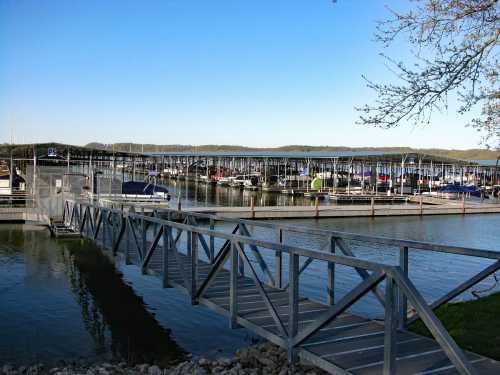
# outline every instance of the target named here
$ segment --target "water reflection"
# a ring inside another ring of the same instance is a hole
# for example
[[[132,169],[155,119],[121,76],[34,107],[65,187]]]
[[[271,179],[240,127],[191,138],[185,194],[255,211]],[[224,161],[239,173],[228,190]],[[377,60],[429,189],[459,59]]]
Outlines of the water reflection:
[[[159,325],[153,314],[147,311],[143,299],[137,296],[131,286],[124,283],[121,275],[116,269],[111,261],[92,243],[87,240],[76,241],[72,240],[63,242],[63,251],[67,274],[71,284],[71,288],[76,297],[81,308],[82,318],[86,328],[95,341],[96,350],[105,351],[109,348],[114,356],[125,359],[130,362],[152,362],[159,361],[165,364],[177,361],[184,356],[184,351],[170,338],[170,331]],[[106,342],[106,332],[109,332],[109,346]]]
[[[277,206],[302,205],[300,206],[314,205],[314,200],[309,198],[301,197],[296,197],[274,192],[241,190],[229,187],[221,186],[215,186],[196,183],[192,181],[185,181],[167,180],[166,185],[172,196],[176,199],[180,196],[183,206],[249,206],[252,198],[253,197],[256,206]],[[327,200],[319,202],[322,204],[332,204]]]
[[[46,229],[17,225],[1,225],[0,230],[0,330],[0,363],[5,361],[22,362],[40,360],[50,362],[60,359],[74,359],[78,357],[108,359],[113,358],[135,362],[155,362],[166,364],[182,360],[185,353],[172,338],[170,331],[161,326],[132,288],[124,282],[122,276],[115,268],[112,261],[105,256],[91,242],[83,240],[57,241],[51,239]]]

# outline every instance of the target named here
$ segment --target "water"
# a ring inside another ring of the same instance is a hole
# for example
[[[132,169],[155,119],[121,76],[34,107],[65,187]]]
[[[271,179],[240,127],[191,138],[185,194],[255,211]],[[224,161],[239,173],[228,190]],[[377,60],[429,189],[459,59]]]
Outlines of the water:
[[[256,206],[315,206],[315,198],[308,198],[301,196],[292,196],[274,192],[256,191],[242,190],[224,186],[213,186],[209,184],[200,184],[193,181],[180,181],[167,179],[165,185],[168,189],[173,199],[173,204],[176,205],[176,200],[180,197],[183,207],[224,206],[250,206],[252,197]],[[318,201],[320,205],[336,205],[339,204],[324,197]],[[491,198],[483,201],[484,204],[496,204],[500,203],[498,199]],[[479,198],[471,197],[470,202],[480,202]],[[388,203],[377,202],[377,205],[386,204],[392,204]],[[398,205],[403,204],[398,201]],[[415,203],[407,203],[411,205]]]
[[[250,206],[252,197],[256,206],[314,206],[316,200],[300,196],[292,196],[274,192],[254,191],[236,189],[231,187],[219,186],[215,186],[204,184],[199,184],[192,181],[185,181],[167,180],[165,185],[168,189],[174,201],[180,197],[183,207],[218,206]],[[320,199],[319,203],[322,205],[334,205],[335,202],[325,199]]]
[[[159,280],[142,276],[136,267],[117,264],[118,268],[90,242],[85,240],[55,240],[50,237],[48,230],[31,226],[3,224],[0,229],[0,361],[17,363],[43,361],[49,363],[61,359],[71,360],[81,358],[104,360],[117,358],[133,362],[157,362],[162,364],[173,363],[182,360],[187,352],[208,355],[232,353],[237,348],[249,344],[253,338],[242,330],[230,330],[225,319],[203,307],[193,308],[185,296],[173,289],[162,289]],[[215,334],[218,338],[217,342],[212,341]]]
[[[30,362],[80,358],[99,359],[120,358],[134,362],[149,361],[168,363],[182,360],[187,352],[212,356],[232,354],[237,348],[250,344],[256,338],[244,330],[230,330],[226,319],[201,306],[193,308],[186,296],[173,289],[163,289],[159,279],[141,276],[137,267],[112,262],[92,242],[81,240],[53,240],[46,229],[24,225],[2,224],[0,230],[0,362]],[[352,232],[380,235],[496,250],[500,250],[500,215],[353,218],[310,220],[289,220],[288,223]],[[429,302],[443,294],[488,265],[492,261],[467,257],[418,251],[411,251],[410,256],[410,277]],[[202,186],[182,190],[183,182],[179,185],[186,205],[245,205],[251,193],[263,200],[265,194]],[[325,299],[325,265],[314,261],[301,278],[301,292],[320,300]],[[392,264],[397,263],[397,249],[380,246],[352,243],[353,248],[357,255],[366,259]],[[337,267],[336,290],[338,299],[355,286],[361,279],[351,268]],[[327,240],[318,236],[305,237],[287,234],[284,243],[321,250]],[[353,307],[352,311],[379,318],[381,311],[373,297],[368,296]],[[309,201],[271,193],[266,204],[290,204],[291,200],[309,205]],[[275,234],[253,228],[255,236],[271,240]],[[490,289],[496,282],[490,277],[474,289]],[[263,252],[272,269],[272,254]],[[217,229],[230,230],[229,226],[221,225]],[[468,292],[460,298],[472,298]]]

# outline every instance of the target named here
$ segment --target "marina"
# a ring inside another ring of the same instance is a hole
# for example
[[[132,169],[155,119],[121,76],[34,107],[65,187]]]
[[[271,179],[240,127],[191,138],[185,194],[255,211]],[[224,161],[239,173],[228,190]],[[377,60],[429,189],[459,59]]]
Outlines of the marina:
[[[255,169],[262,161],[243,161],[247,174],[221,177],[221,183],[203,175],[167,175],[164,155],[160,163],[158,156],[104,153],[97,157],[89,150],[76,151],[69,148],[66,155],[56,152],[9,159],[12,167],[25,182],[24,189],[29,199],[20,208],[8,203],[0,208],[0,218],[5,222],[18,221],[47,225],[55,239],[70,241],[83,238],[93,241],[110,257],[138,266],[142,274],[157,276],[164,287],[174,287],[187,296],[192,305],[202,305],[229,321],[229,328],[243,327],[253,335],[284,348],[291,366],[299,360],[309,362],[330,373],[352,374],[409,372],[414,373],[497,373],[500,365],[489,358],[461,350],[434,315],[435,309],[483,283],[498,270],[496,251],[308,228],[280,223],[289,220],[348,220],[352,218],[429,217],[441,216],[500,215],[500,203],[495,195],[497,173],[458,161],[449,161],[425,180],[425,164],[421,161],[419,169],[388,164],[368,159],[347,162],[317,160],[269,163],[281,169],[265,168],[260,172],[272,174],[275,184],[265,184]],[[484,265],[466,279],[428,300],[427,291],[413,283],[408,274],[408,257],[411,249],[472,257],[496,261]],[[360,241],[376,252],[379,245],[393,246],[399,256],[396,265],[356,256],[354,249]],[[317,290],[327,290],[327,296],[301,291],[299,276],[309,285],[308,267],[323,262],[326,285]],[[351,268],[361,279],[358,283],[353,277],[337,291],[334,269]],[[406,331],[406,324],[420,318],[432,332],[435,340]],[[461,190],[455,195],[440,190],[451,184]],[[288,237],[296,237],[300,245],[287,244]],[[362,302],[361,311],[350,311],[351,307]],[[198,160],[195,164],[206,169],[208,158],[204,164]]]
[[[500,157],[499,0],[275,1],[104,1],[0,1],[0,334],[0,375],[500,375]]]

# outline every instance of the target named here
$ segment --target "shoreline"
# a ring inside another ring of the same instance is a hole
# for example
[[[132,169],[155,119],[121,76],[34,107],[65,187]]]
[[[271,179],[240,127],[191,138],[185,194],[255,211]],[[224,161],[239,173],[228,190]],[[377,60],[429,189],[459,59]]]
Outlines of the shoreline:
[[[0,364],[0,375],[109,375],[113,374],[136,375],[179,375],[183,374],[204,375],[213,374],[224,375],[262,375],[266,374],[277,375],[285,375],[290,373],[287,361],[287,355],[284,350],[270,343],[263,343],[239,349],[232,358],[209,359],[202,356],[198,357],[191,356],[188,360],[169,367],[163,368],[155,364],[131,364],[121,361],[99,362],[101,361],[88,362],[84,360],[60,362],[60,366],[52,367],[40,363],[32,365],[17,366],[6,364]],[[327,373],[314,366],[302,363],[294,367],[294,375],[321,375]]]

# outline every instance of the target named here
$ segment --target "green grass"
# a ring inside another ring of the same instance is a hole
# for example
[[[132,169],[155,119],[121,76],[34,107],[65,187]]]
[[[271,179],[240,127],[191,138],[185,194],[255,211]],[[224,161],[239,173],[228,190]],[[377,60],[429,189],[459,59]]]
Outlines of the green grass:
[[[496,293],[489,296],[476,300],[459,303],[448,304],[441,307],[435,312],[437,316],[460,347],[466,350],[468,350],[500,361],[500,293]],[[427,336],[431,336],[425,325],[421,321],[417,321],[409,327],[410,331]]]

